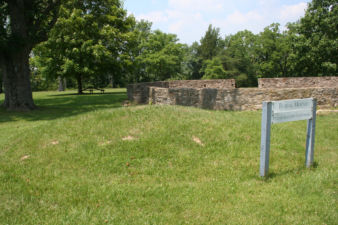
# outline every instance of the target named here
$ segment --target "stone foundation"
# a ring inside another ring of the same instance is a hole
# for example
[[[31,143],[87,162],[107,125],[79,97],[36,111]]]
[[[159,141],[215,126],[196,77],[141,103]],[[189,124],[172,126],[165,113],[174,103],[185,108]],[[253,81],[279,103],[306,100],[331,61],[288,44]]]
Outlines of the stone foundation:
[[[317,105],[322,108],[338,107],[338,84],[334,83],[338,79],[335,77],[322,78],[319,79],[309,78],[275,78],[259,79],[260,85],[263,85],[262,88],[243,88],[235,89],[235,80],[211,80],[177,81],[169,81],[134,84],[127,85],[128,95],[128,99],[143,104],[147,104],[150,102],[157,105],[178,105],[215,110],[234,110],[238,111],[251,110],[258,110],[262,108],[262,101],[275,101],[292,99],[317,98]],[[303,86],[310,85],[309,81],[314,82],[319,82],[315,85],[330,85],[334,87],[286,88],[279,88],[288,84],[289,86],[302,84]],[[284,85],[281,79],[286,79]],[[265,88],[270,85],[272,88]]]
[[[149,95],[148,90],[149,87],[153,87],[174,88],[215,88],[219,89],[224,88],[235,88],[235,79],[216,79],[214,80],[189,80],[167,81],[163,81],[143,83],[133,84],[128,84],[127,89],[128,99],[134,101],[138,103],[147,103]]]
[[[235,88],[235,80],[233,79],[216,79],[212,80],[184,80],[172,81],[168,81],[169,88],[207,88],[226,89],[224,88],[230,89]]]
[[[178,105],[194,107],[205,109],[218,110],[233,110],[237,111],[256,110],[262,109],[262,101],[275,101],[291,99],[316,98],[318,106],[321,108],[338,107],[338,88],[312,88],[290,89],[260,89],[256,88],[238,89],[203,89],[181,88],[165,88],[149,87],[149,97],[148,102],[158,105]]]
[[[148,102],[149,94],[149,87],[158,87],[169,88],[169,83],[165,81],[159,82],[150,82],[146,83],[130,84],[127,85],[127,95],[129,100],[134,101],[138,103],[146,103]]]
[[[338,77],[301,77],[279,78],[262,78],[258,79],[259,87],[260,88],[309,88],[318,87],[327,88],[338,87]]]

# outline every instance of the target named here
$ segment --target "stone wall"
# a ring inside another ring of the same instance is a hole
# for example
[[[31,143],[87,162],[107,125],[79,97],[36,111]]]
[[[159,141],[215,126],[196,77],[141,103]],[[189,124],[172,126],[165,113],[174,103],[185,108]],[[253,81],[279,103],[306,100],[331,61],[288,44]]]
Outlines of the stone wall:
[[[213,88],[222,89],[231,88],[235,88],[235,80],[233,79],[216,79],[212,80],[184,80],[172,81],[168,81],[169,83],[169,88]]]
[[[240,111],[247,110],[257,110],[262,108],[262,101],[275,101],[291,99],[313,98],[317,98],[317,103],[320,108],[338,107],[338,90],[337,77],[305,77],[303,78],[265,78],[259,79],[259,88],[245,88],[235,89],[235,80],[230,79],[226,80],[201,80],[179,81],[167,81],[133,84],[127,85],[128,99],[140,103],[147,104],[150,102],[157,105],[178,105],[202,108],[216,110],[236,110]],[[311,87],[311,85],[326,86],[324,87]]]
[[[338,77],[291,77],[289,78],[262,78],[258,79],[259,87],[260,88],[268,88],[266,89],[273,88],[307,88],[318,87],[327,88],[338,87]]]
[[[134,101],[138,103],[147,103],[149,95],[149,87],[153,87],[174,88],[213,88],[222,89],[231,88],[235,88],[235,79],[216,79],[214,80],[188,80],[168,81],[150,82],[146,83],[130,84],[127,85],[127,89],[128,99]]]
[[[258,110],[262,108],[262,101],[274,101],[292,99],[313,98],[317,98],[317,103],[320,108],[334,107],[338,107],[338,88],[305,88],[271,89],[248,88],[234,89],[216,89],[212,88],[208,89],[186,88],[165,88],[149,87],[149,98],[147,102],[151,102],[157,105],[178,105],[196,107],[205,109],[220,110],[234,110],[238,111],[251,110]]]
[[[127,95],[129,100],[134,101],[138,103],[146,103],[148,102],[149,94],[149,87],[158,87],[169,88],[169,83],[165,81],[160,81],[158,82],[150,82],[146,83],[128,84],[127,87]]]

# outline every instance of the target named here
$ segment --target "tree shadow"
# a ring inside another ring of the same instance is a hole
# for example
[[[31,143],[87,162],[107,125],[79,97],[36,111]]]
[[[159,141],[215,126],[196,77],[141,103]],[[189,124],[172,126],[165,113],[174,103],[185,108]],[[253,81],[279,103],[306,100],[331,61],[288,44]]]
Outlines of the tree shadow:
[[[34,101],[38,109],[27,112],[10,111],[0,108],[0,123],[14,122],[22,120],[27,121],[32,121],[51,120],[68,117],[74,116],[96,110],[102,109],[117,108],[122,107],[121,102],[127,99],[127,95],[126,92],[114,92],[116,93],[96,94],[86,94],[80,95],[71,93],[54,95],[56,94],[48,95],[42,98],[35,98]]]
[[[126,94],[126,92],[110,92],[106,93],[85,93],[81,94],[75,93],[67,93],[63,94],[63,93],[55,95],[50,95],[46,97],[62,96],[83,96],[92,95],[90,96],[97,95],[113,95],[122,94]]]

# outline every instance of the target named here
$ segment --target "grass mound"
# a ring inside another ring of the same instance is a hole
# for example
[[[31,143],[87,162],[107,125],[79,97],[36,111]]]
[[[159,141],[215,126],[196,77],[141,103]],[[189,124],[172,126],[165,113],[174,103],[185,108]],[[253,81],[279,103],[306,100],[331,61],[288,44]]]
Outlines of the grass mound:
[[[306,121],[272,125],[270,163],[270,175],[262,180],[259,175],[261,112],[240,112],[212,111],[176,106],[122,106],[121,102],[126,99],[125,89],[121,89],[102,94],[87,94],[79,96],[71,92],[59,93],[55,92],[33,93],[38,110],[30,112],[8,112],[0,109],[0,221],[4,224],[207,224],[293,224],[297,223],[320,224],[335,224],[338,220],[338,143],[338,113],[333,113],[317,116],[315,152],[315,167],[309,170],[304,167],[306,131]]]

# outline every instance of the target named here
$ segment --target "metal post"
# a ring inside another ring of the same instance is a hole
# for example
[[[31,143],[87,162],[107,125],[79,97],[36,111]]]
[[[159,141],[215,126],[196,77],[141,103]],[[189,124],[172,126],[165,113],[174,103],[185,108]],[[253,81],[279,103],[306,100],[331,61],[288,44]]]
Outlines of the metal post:
[[[313,105],[312,114],[312,118],[308,120],[307,125],[307,132],[306,149],[305,162],[305,166],[309,168],[309,167],[313,165],[314,153],[315,135],[316,120],[316,116],[317,100],[315,99],[313,99]]]
[[[272,104],[271,102],[263,102],[262,118],[261,137],[261,143],[260,164],[260,176],[265,176],[268,174],[269,164],[270,141],[271,126],[271,122]]]

